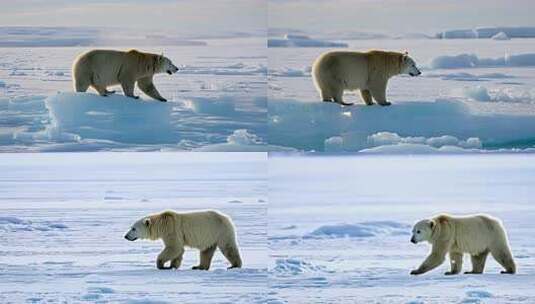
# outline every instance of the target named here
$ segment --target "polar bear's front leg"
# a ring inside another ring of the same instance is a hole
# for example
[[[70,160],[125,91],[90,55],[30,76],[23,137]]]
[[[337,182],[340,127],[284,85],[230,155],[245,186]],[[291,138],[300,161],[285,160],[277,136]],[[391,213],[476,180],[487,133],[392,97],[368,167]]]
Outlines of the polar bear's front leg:
[[[335,102],[341,105],[348,106],[353,105],[353,103],[348,103],[343,101],[343,93],[344,93],[343,89],[341,89],[335,93],[334,98],[333,98]]]
[[[462,253],[455,252],[450,252],[450,260],[451,270],[445,273],[445,275],[453,275],[458,274],[460,273],[462,269],[463,255]]]
[[[97,91],[99,95],[105,97],[107,96],[109,91],[108,92],[105,86],[93,84],[92,87]]]
[[[447,242],[436,242],[433,246],[431,253],[421,265],[418,269],[411,271],[410,275],[417,275],[422,274],[431,270],[437,267],[443,263],[445,259],[445,255],[447,254],[449,245]]]
[[[164,102],[168,101],[167,100],[161,96],[157,89],[154,87],[152,76],[148,76],[148,77],[139,78],[137,83],[140,90],[149,96],[157,100]]]
[[[121,80],[121,85],[125,96],[137,99],[140,97],[134,95],[135,80],[131,79]]]
[[[179,256],[171,260],[171,264],[170,267],[174,269],[178,269],[180,266],[182,261],[183,253],[179,255]]]
[[[372,97],[370,91],[365,89],[361,89],[360,91],[362,99],[365,103],[367,105],[373,105],[373,102]]]
[[[382,106],[388,106],[392,104],[386,100],[386,96],[387,80],[381,80],[376,83],[372,84],[369,89],[370,89],[371,94],[378,104]]]
[[[165,247],[163,251],[159,254],[157,258],[156,265],[158,269],[171,269],[172,265],[168,267],[165,266],[166,263],[178,257],[182,257],[184,250],[183,248],[177,247],[172,247],[168,246],[170,247]]]

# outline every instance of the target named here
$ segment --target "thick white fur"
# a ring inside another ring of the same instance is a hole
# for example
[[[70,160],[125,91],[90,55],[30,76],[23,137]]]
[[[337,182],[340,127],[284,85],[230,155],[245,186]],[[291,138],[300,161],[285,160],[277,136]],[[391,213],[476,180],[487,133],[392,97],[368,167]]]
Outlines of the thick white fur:
[[[236,267],[241,267],[242,263],[239,252],[234,225],[229,217],[219,212],[211,210],[199,211],[178,213],[173,211],[165,211],[161,213],[147,216],[135,222],[130,230],[125,236],[128,240],[145,239],[155,240],[162,239],[164,243],[165,247],[158,257],[157,262],[158,269],[175,268],[179,268],[185,247],[189,247],[199,249],[201,253],[199,266],[195,266],[194,269],[208,270],[210,266],[211,260],[216,248],[219,248],[231,264],[231,268]],[[171,261],[170,267],[165,267],[164,263]]]
[[[312,69],[312,74],[315,85],[320,94],[323,101],[333,101],[345,105],[351,105],[343,101],[343,95],[344,91],[360,90],[363,101],[368,105],[373,105],[372,97],[380,105],[390,105],[386,98],[386,89],[389,78],[399,74],[409,74],[413,77],[422,74],[416,66],[414,60],[405,53],[391,52],[373,50],[366,52],[342,51],[333,51],[325,53],[319,56],[314,63]]]
[[[411,274],[422,274],[440,265],[445,259],[446,254],[450,254],[451,270],[445,274],[457,274],[461,271],[463,254],[467,253],[471,255],[472,265],[472,271],[466,273],[483,273],[486,259],[489,253],[493,256],[496,261],[503,266],[505,270],[501,273],[516,273],[516,267],[508,242],[507,236],[501,221],[488,215],[475,215],[458,217],[444,214],[435,217],[431,219],[423,220],[415,224],[411,240],[414,244],[425,240],[432,245],[431,253],[418,269],[412,271]]]
[[[134,96],[134,88],[136,81],[139,89],[152,98],[162,101],[167,101],[162,97],[153,84],[153,74],[168,72],[166,73],[171,74],[177,72],[178,68],[167,58],[161,55],[140,52],[136,50],[131,50],[126,52],[113,50],[92,50],[81,55],[73,62],[72,72],[75,92],[85,92],[91,85],[102,97],[114,92],[106,90],[108,86],[120,84],[121,85],[125,95],[129,97],[138,98],[138,96]]]

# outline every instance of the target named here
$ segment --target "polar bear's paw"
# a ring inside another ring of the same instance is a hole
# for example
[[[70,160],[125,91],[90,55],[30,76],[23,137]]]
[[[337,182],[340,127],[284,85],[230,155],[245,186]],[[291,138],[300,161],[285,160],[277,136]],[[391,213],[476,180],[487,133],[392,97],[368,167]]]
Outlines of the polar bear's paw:
[[[209,270],[209,268],[205,266],[199,265],[198,266],[194,266],[193,265],[192,270]]]
[[[456,275],[460,273],[458,272],[448,271],[443,274],[445,275]]]

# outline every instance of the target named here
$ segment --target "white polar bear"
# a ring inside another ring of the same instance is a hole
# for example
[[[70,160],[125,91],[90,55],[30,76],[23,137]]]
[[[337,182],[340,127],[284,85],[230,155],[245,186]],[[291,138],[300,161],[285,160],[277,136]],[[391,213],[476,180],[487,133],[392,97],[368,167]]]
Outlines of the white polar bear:
[[[115,92],[106,90],[108,86],[120,84],[126,96],[138,99],[140,97],[134,95],[134,88],[136,81],[139,89],[149,96],[163,102],[168,101],[162,97],[153,84],[153,74],[166,72],[170,75],[178,71],[178,68],[167,58],[161,55],[140,52],[136,50],[130,50],[126,52],[111,50],[93,50],[79,56],[73,63],[72,72],[75,92],[86,92],[89,86],[93,87],[102,97]]]
[[[459,274],[462,268],[463,253],[471,254],[472,271],[464,273],[477,274],[483,273],[487,256],[490,253],[498,263],[504,267],[503,273],[515,274],[516,266],[509,246],[507,236],[503,226],[499,220],[487,215],[478,215],[458,217],[443,214],[430,219],[422,220],[415,224],[412,234],[411,242],[415,244],[422,241],[426,241],[432,244],[432,249],[430,254],[417,270],[410,271],[414,275],[422,274],[435,268],[443,263],[445,256],[449,253],[451,269],[446,275]]]
[[[179,213],[172,211],[165,211],[158,214],[149,215],[136,221],[125,236],[126,240],[133,241],[140,239],[148,239],[153,240],[162,239],[165,246],[164,250],[158,255],[156,265],[158,269],[164,269],[179,268],[182,260],[185,246],[195,248],[200,250],[200,264],[192,269],[207,270],[210,268],[212,258],[215,252],[218,247],[231,264],[230,268],[240,268],[242,264],[235,232],[234,225],[229,217],[216,211],[211,210],[199,211]],[[170,266],[166,267],[165,264],[170,261]]]
[[[392,104],[386,100],[386,89],[389,78],[401,74],[407,74],[413,76],[417,76],[421,74],[413,59],[409,57],[407,53],[392,52],[373,50],[366,52],[340,51],[333,51],[325,53],[319,56],[314,63],[312,69],[312,74],[314,83],[321,96],[321,99],[326,102],[335,102],[344,105],[353,105],[343,101],[343,94],[345,90],[360,90],[361,96],[366,105],[373,105],[372,96],[379,105],[386,106]]]

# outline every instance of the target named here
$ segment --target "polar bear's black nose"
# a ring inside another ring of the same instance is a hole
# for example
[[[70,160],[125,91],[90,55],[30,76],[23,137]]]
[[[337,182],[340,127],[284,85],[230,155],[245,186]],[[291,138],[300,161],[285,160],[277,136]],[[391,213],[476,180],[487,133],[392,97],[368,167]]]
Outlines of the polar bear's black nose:
[[[412,243],[416,244],[417,243],[414,237],[412,237],[410,241]]]
[[[132,238],[131,238],[127,235],[126,235],[123,237],[127,240],[131,241],[135,241],[137,238],[138,237]]]

